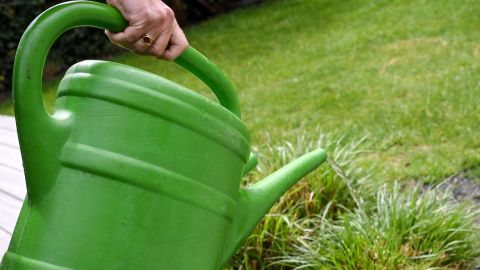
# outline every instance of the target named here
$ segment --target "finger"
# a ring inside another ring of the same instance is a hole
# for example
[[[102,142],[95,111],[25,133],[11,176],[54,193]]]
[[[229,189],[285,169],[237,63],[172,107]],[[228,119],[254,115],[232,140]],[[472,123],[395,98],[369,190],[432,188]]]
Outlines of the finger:
[[[117,1],[115,0],[106,0],[107,4],[110,5],[111,5],[117,8],[118,6]]]
[[[148,32],[149,33],[141,36],[132,46],[132,50],[136,53],[144,55],[152,54],[148,51],[154,46],[155,43],[158,39],[161,33],[157,33],[158,31],[157,29],[156,31],[152,31]],[[147,34],[150,41],[151,42],[145,42],[145,40]]]
[[[152,41],[150,45],[145,43],[143,39],[144,35],[138,40],[137,40],[133,46],[133,50],[137,53],[145,55],[161,56],[163,53],[167,45],[171,35],[173,22],[165,22],[165,24],[158,27],[153,28],[148,32],[150,37],[151,37]]]
[[[129,26],[122,32],[116,33],[108,31],[105,32],[108,37],[111,41],[113,43],[128,49],[132,49],[134,44],[144,33],[140,27]]]
[[[161,33],[160,37],[156,40],[155,41],[151,47],[149,48],[148,53],[156,57],[162,57],[168,45],[172,35],[173,31],[172,27],[171,26]]]
[[[143,55],[147,55],[149,54],[148,51],[152,46],[153,45],[153,41],[151,43],[147,43],[143,41],[144,37],[141,37],[140,39],[135,42],[132,46],[132,50],[134,53]],[[153,37],[150,36],[151,40],[155,40],[153,38]]]
[[[171,36],[170,40],[170,44],[161,57],[168,60],[173,60],[179,56],[181,54],[188,48],[189,44],[187,39],[184,33],[178,25],[177,23],[176,23]]]

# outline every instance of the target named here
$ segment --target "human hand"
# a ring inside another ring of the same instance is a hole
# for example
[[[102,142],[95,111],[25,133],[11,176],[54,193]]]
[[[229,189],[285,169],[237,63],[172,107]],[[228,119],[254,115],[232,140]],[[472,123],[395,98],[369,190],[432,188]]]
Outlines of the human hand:
[[[129,23],[128,27],[122,32],[118,33],[114,33],[107,30],[105,32],[111,42],[135,53],[145,55],[150,55],[168,60],[172,60],[179,56],[189,45],[184,33],[179,26],[171,9],[160,0],[107,0],[108,4],[118,9],[123,16]]]

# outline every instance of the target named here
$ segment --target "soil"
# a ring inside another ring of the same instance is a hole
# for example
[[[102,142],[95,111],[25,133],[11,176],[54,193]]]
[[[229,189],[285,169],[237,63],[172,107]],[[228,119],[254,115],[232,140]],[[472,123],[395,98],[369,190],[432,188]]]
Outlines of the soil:
[[[440,184],[437,188],[444,191],[451,190],[453,197],[456,201],[462,201],[469,200],[475,204],[476,206],[480,207],[480,183],[468,178],[465,174],[461,173],[462,174],[452,176],[448,178]],[[480,270],[480,257],[476,265],[478,266],[473,269],[475,270]],[[480,216],[477,220],[477,225],[480,226]],[[424,185],[428,189],[433,187],[432,185]]]
[[[452,176],[446,179],[439,185],[437,187],[439,190],[444,191],[450,190],[453,196],[456,201],[462,201],[469,200],[480,208],[480,184],[479,182],[469,178],[465,174],[461,173],[460,174]],[[433,185],[429,184],[425,184],[425,189],[433,188]],[[477,223],[480,227],[480,216],[477,220]]]

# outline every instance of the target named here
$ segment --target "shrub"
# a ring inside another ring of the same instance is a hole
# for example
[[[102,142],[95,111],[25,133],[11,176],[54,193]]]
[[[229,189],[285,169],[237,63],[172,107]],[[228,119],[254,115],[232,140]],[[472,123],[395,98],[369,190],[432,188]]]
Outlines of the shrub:
[[[0,50],[2,62],[0,66],[0,101],[2,96],[8,95],[11,90],[11,80],[15,51],[22,34],[32,20],[47,8],[62,1],[30,0],[19,0],[9,1],[3,0],[0,4]],[[88,28],[79,28],[69,31],[62,35],[54,45],[49,56],[49,61],[45,68],[45,76],[49,77],[57,74],[72,64],[86,57],[105,57],[120,51],[116,46],[111,45],[100,30]]]
[[[0,0],[0,101],[11,92],[11,80],[15,51],[22,34],[30,22],[44,10],[53,5],[63,1],[55,0],[51,1],[43,0]],[[54,45],[50,54],[48,64],[46,65],[44,74],[46,78],[56,75],[64,70],[71,65],[85,58],[105,58],[122,51],[118,48],[110,43],[101,30],[88,28],[79,28],[67,32],[60,37]],[[174,10],[182,25],[194,23],[206,18],[225,12],[234,8],[240,7],[259,2],[261,0],[165,0]],[[104,2],[106,1],[97,0],[97,2]]]

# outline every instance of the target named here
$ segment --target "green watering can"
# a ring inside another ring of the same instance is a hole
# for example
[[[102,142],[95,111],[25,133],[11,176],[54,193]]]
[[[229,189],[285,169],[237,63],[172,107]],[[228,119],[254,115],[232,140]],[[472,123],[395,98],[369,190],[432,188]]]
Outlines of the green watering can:
[[[28,191],[9,248],[0,265],[1,270],[26,269],[44,270],[71,269],[135,269],[204,270],[221,269],[278,198],[290,187],[325,160],[327,154],[321,149],[308,153],[261,181],[245,189],[240,188],[241,176],[256,165],[256,159],[250,152],[249,133],[240,118],[239,104],[233,84],[216,66],[191,47],[174,61],[204,81],[217,96],[221,105],[163,78],[129,66],[105,61],[83,61],[71,67],[59,85],[55,113],[51,116],[45,110],[42,98],[42,70],[49,48],[59,35],[73,27],[92,26],[119,32],[128,25],[118,11],[104,4],[83,1],[59,4],[45,11],[28,27],[18,46],[13,77],[16,120]]]

